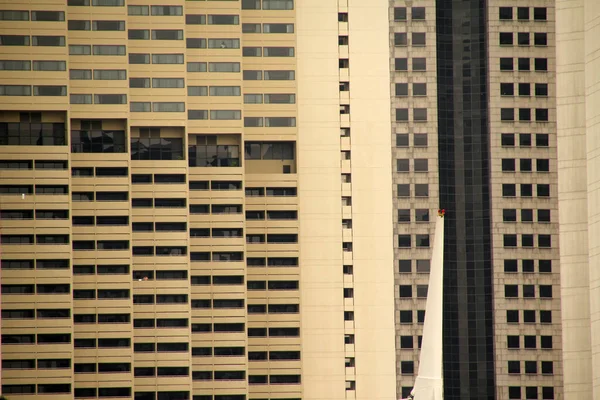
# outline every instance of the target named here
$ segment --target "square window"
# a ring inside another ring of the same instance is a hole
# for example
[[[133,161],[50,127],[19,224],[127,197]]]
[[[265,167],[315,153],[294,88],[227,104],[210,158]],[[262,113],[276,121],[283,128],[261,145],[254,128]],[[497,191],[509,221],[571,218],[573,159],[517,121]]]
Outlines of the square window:
[[[499,19],[502,20],[512,20],[513,18],[513,14],[512,7],[499,7]]]
[[[402,298],[412,298],[412,286],[410,285],[400,285],[399,288],[399,297]]]
[[[406,83],[396,83],[395,86],[395,95],[398,96],[408,96],[408,84]]]
[[[550,375],[553,374],[553,362],[551,361],[541,361],[541,373]]]
[[[520,361],[508,361],[508,373],[511,374],[519,374],[520,372]]]
[[[426,298],[427,296],[428,289],[428,285],[417,285],[416,291],[417,293],[417,298]]]
[[[536,336],[533,336],[527,335],[525,336],[524,337],[524,348],[529,349],[535,349],[537,346],[537,340]]]
[[[530,184],[522,184],[520,185],[521,193],[521,197],[532,197],[532,185]]]
[[[413,111],[413,117],[414,121],[427,121],[428,118],[427,113],[427,109],[425,108],[414,108]]]
[[[540,197],[550,197],[550,185],[548,184],[537,184],[537,196]]]
[[[396,147],[408,147],[409,143],[409,135],[407,134],[396,134]]]
[[[549,110],[547,109],[535,109],[535,115],[536,121],[540,122],[545,122],[549,121]]]
[[[531,85],[528,83],[520,83],[518,84],[519,96],[530,96],[530,91]]]
[[[535,314],[535,310],[524,310],[523,312],[524,322],[527,323],[535,323],[536,321]]]
[[[551,273],[552,271],[552,260],[548,260],[542,259],[538,261],[538,269],[540,273]]]
[[[552,387],[542,387],[542,399],[546,400],[547,399],[554,399],[554,388]]]
[[[413,96],[426,96],[427,94],[427,84],[425,83],[413,83]]]
[[[534,45],[537,46],[547,46],[547,33],[540,33],[536,32],[535,34],[534,32]]]
[[[422,134],[419,134],[415,133],[413,137],[413,145],[416,147],[426,147],[428,144],[428,136],[426,133]]]
[[[513,96],[514,94],[514,84],[512,83],[500,83],[500,92],[501,96]]]
[[[539,172],[549,172],[550,167],[550,163],[549,159],[536,159],[536,171]]]
[[[412,349],[414,346],[414,341],[413,336],[401,336],[400,339],[400,348],[403,349]]]
[[[407,398],[409,397],[411,393],[413,388],[412,386],[410,387],[403,386],[401,389],[401,397],[403,398]]]
[[[537,362],[535,361],[525,361],[525,373],[528,374],[537,374]]]
[[[516,209],[503,209],[503,222],[516,222],[517,218],[517,216]]]
[[[416,247],[430,247],[430,238],[428,234],[418,234],[415,236],[416,242]]]
[[[518,285],[506,285],[504,286],[505,290],[505,297],[508,298],[517,298],[518,296]]]
[[[512,147],[515,145],[515,141],[514,134],[508,133],[504,133],[506,134],[501,134],[501,145],[504,146],[508,147]]]
[[[398,247],[401,248],[410,248],[411,246],[411,236],[409,235],[398,235]]]
[[[537,387],[531,387],[529,386],[525,388],[526,390],[526,399],[538,399],[538,391]]]
[[[527,7],[518,7],[517,10],[517,16],[518,20],[529,20],[529,8]]]
[[[415,172],[427,172],[428,170],[428,159],[414,159],[414,168]]]
[[[535,296],[535,286],[533,285],[523,285],[523,297],[526,298],[534,298]]]
[[[504,234],[503,237],[503,241],[504,247],[517,247],[517,235],[515,234]]]
[[[397,187],[397,196],[400,197],[410,197],[410,185],[408,184],[398,184]]]
[[[519,121],[531,121],[531,109],[527,108],[519,108]]]
[[[411,273],[412,271],[412,261],[410,260],[405,259],[403,260],[399,260],[399,272],[402,273]]]
[[[511,386],[508,388],[509,394],[509,399],[521,399],[521,387],[515,386]]]
[[[522,209],[521,212],[521,222],[533,222],[533,210],[531,209]]]
[[[535,86],[535,96],[542,97],[547,97],[548,95],[548,84],[542,83],[536,83]]]
[[[514,121],[514,109],[512,108],[501,108],[501,120],[504,121]]]
[[[403,46],[407,46],[408,41],[407,40],[407,33],[403,32],[398,32],[394,33],[394,44],[396,47]]]
[[[521,71],[529,71],[530,69],[530,59],[528,58],[518,58],[518,70]]]
[[[552,285],[540,285],[539,288],[540,298],[550,299],[553,297],[552,294]]]
[[[518,45],[521,46],[529,46],[530,44],[530,36],[529,32],[519,32],[517,35]]]
[[[500,58],[500,70],[503,71],[511,71],[514,69],[514,65],[513,58]]]
[[[422,32],[413,32],[412,35],[412,46],[418,47],[422,47],[426,45],[426,33]]]
[[[547,9],[544,7],[534,7],[533,14],[535,22],[536,21],[546,21],[547,19]]]
[[[536,134],[536,146],[539,147],[548,147],[549,145],[549,135],[547,134]]]
[[[400,323],[412,323],[413,321],[413,312],[410,310],[401,310],[400,313]]]
[[[534,271],[534,260],[530,259],[523,259],[522,262],[522,269],[523,273],[533,273]]]
[[[404,375],[410,375],[414,374],[414,362],[412,361],[401,361],[401,373]]]
[[[404,109],[396,109],[396,121],[404,121],[402,122],[408,121],[408,109],[406,108],[402,108]]]
[[[518,323],[519,321],[519,311],[517,310],[507,310],[507,323]]]
[[[519,143],[520,147],[530,147],[531,145],[531,134],[521,133],[523,134],[519,134]]]
[[[507,347],[510,349],[519,349],[520,347],[520,336],[510,335],[508,336],[507,337]]]
[[[409,172],[409,159],[397,159],[396,161],[397,167],[396,171],[399,172]]]
[[[504,272],[507,273],[514,273],[518,272],[518,263],[516,259],[506,259],[508,260],[504,260]]]
[[[523,234],[521,239],[522,243],[522,247],[533,247],[534,245],[534,235],[532,234]]]
[[[501,46],[504,45],[513,45],[513,33],[511,32],[500,32],[499,35],[499,43]]]
[[[520,159],[519,161],[520,167],[520,171],[523,172],[531,172],[532,170],[532,166],[533,164],[531,159]]]
[[[414,58],[412,59],[413,67],[413,71],[425,71],[426,69],[426,58]]]
[[[426,18],[426,8],[424,7],[412,7],[411,11],[411,15],[413,20],[425,20]]]
[[[553,323],[552,322],[552,311],[548,310],[541,310],[540,313],[540,323],[547,324]]]
[[[430,220],[429,215],[429,210],[427,209],[416,209],[415,212],[415,218],[416,222],[427,222]]]
[[[548,59],[546,58],[535,58],[534,61],[534,67],[535,71],[547,71],[548,69]]]
[[[505,197],[515,197],[516,195],[516,185],[514,184],[502,184],[502,196]]]
[[[538,247],[541,248],[551,248],[551,235],[541,234],[539,235],[538,236]]]
[[[429,196],[428,185],[429,184],[415,184],[415,196],[418,197],[427,197]]]
[[[409,223],[410,221],[410,209],[399,209],[398,212],[398,222],[401,223]]]
[[[395,71],[407,71],[408,67],[408,62],[407,58],[395,58]]]
[[[417,260],[417,273],[429,273],[430,271],[430,260],[424,259],[426,260]]]
[[[407,18],[407,11],[406,7],[394,7],[394,20],[397,21],[405,21]]]
[[[502,159],[501,161],[502,171],[505,172],[511,172],[515,171],[515,159]]]

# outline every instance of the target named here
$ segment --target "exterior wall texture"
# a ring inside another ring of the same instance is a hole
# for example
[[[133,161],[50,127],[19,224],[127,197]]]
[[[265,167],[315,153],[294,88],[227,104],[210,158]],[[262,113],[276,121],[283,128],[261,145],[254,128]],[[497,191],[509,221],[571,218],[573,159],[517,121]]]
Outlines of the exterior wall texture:
[[[52,400],[97,397],[173,400],[389,399],[395,395],[392,251],[390,143],[389,136],[388,4],[384,0],[365,9],[362,3],[279,0],[207,1],[35,0],[23,2],[0,2],[0,225],[2,232],[2,392],[11,398]],[[381,66],[374,72],[369,64],[374,59]]]

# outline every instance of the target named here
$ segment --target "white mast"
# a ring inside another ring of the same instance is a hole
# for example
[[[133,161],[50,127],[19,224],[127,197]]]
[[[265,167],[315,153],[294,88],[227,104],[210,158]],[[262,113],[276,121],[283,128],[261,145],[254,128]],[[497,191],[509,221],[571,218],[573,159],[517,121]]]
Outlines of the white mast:
[[[443,285],[444,222],[444,210],[439,210],[435,226],[435,232],[426,305],[426,309],[420,355],[418,374],[410,398],[417,400],[443,400],[442,350],[443,352],[442,340]]]

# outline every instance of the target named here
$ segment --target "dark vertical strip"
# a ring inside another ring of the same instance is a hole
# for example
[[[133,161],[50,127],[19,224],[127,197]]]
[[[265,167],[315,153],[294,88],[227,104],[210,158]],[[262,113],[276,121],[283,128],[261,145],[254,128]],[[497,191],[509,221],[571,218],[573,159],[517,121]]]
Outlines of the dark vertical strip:
[[[437,0],[437,49],[439,141],[440,205],[446,211],[444,302],[444,391],[446,400],[495,399],[492,298],[492,255],[491,251],[489,149],[486,18],[487,0]]]

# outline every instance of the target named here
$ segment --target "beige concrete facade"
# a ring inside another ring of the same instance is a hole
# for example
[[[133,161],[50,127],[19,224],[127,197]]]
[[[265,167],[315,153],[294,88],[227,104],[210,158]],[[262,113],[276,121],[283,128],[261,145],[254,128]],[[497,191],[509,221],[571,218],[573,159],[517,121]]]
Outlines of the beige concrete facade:
[[[496,392],[499,399],[526,398],[562,398],[561,325],[561,313],[557,185],[555,87],[556,68],[554,23],[555,23],[554,1],[525,1],[516,3],[502,0],[491,0],[488,7],[489,91],[490,155],[494,282],[494,318],[496,374]],[[543,193],[549,187],[549,195]]]
[[[565,399],[597,399],[600,395],[600,297],[598,265],[600,237],[598,227],[598,185],[599,155],[597,95],[599,65],[597,59],[600,48],[598,40],[600,9],[596,1],[566,1],[558,0],[556,5],[557,53],[557,93],[559,189],[559,199],[561,247],[562,283],[564,381]]]
[[[390,399],[395,397],[394,302],[389,114],[388,3],[337,2],[278,0],[211,1],[31,0],[23,2],[0,1],[0,227],[2,231],[2,383],[5,396],[27,400],[41,397],[53,400],[93,397],[180,400]]]

